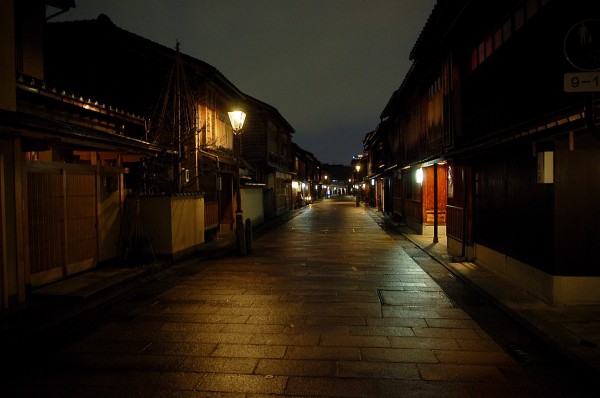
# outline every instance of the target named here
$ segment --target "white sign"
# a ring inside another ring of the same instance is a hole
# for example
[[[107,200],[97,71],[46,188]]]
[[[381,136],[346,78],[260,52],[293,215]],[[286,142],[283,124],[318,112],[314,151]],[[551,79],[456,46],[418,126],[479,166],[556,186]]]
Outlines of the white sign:
[[[565,73],[564,78],[564,92],[596,92],[600,91],[600,72],[576,72],[572,73]]]

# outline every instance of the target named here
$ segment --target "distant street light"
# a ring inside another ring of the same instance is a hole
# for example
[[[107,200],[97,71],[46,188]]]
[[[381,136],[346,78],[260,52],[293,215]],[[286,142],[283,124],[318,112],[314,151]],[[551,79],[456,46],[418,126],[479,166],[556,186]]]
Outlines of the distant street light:
[[[360,163],[355,166],[356,172],[356,179],[357,185],[355,185],[356,189],[356,206],[357,208],[360,204],[360,189],[358,184],[359,180],[359,174],[361,167]]]
[[[243,111],[239,110],[228,112],[234,135],[237,137],[238,142],[236,154],[237,168],[236,177],[237,181],[236,212],[236,236],[239,254],[246,255],[246,247],[241,198],[240,171],[241,136],[242,131],[246,115]]]

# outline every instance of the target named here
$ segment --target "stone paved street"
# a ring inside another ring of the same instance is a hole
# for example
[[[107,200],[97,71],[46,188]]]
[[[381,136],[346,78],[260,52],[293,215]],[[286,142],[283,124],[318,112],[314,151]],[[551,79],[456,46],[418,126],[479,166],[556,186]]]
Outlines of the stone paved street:
[[[288,222],[254,240],[252,253],[245,257],[231,256],[219,259],[204,259],[186,267],[186,273],[177,275],[175,281],[154,296],[134,297],[119,304],[119,313],[100,327],[44,360],[29,357],[27,367],[15,373],[7,396],[80,397],[254,396],[269,395],[300,396],[441,396],[445,397],[486,396],[550,396],[550,392],[536,382],[457,305],[415,261],[408,253],[416,248],[409,240],[391,238],[364,209],[340,198],[325,200],[310,207]]]

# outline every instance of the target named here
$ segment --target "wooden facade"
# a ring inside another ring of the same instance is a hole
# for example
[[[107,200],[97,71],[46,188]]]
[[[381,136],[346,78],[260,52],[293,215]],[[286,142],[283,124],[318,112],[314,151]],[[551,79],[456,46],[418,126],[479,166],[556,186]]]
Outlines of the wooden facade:
[[[293,174],[293,161],[292,140],[295,130],[276,108],[248,95],[246,103],[248,114],[241,140],[242,140],[242,156],[253,168],[256,180],[265,184],[264,215],[278,215],[289,211],[292,207],[291,194],[292,190],[291,185]]]
[[[320,163],[313,154],[303,149],[293,142],[292,147],[293,167],[292,190],[290,198],[293,207],[301,207],[311,203],[321,197],[322,193],[322,168]]]
[[[0,25],[7,29],[0,39],[9,56],[3,57],[2,88],[0,95],[0,182],[2,186],[1,205],[0,308],[7,308],[25,302],[28,290],[90,269],[119,256],[119,240],[121,207],[125,193],[125,163],[161,153],[162,148],[139,139],[144,136],[144,119],[95,98],[46,80],[43,44],[46,5],[72,7],[72,1],[1,2]]]
[[[155,161],[144,169],[137,165],[131,167],[131,173],[136,175],[135,182],[144,181],[129,187],[135,192],[153,194],[202,192],[208,203],[217,203],[218,223],[211,222],[207,230],[208,238],[223,226],[225,231],[230,231],[234,218],[234,204],[237,146],[227,112],[240,105],[244,108],[245,96],[213,66],[180,52],[179,42],[170,49],[115,26],[106,15],[101,15],[95,20],[56,23],[49,23],[46,30],[47,75],[50,80],[64,81],[100,96],[140,114],[147,120],[146,139],[172,148],[170,163]],[[176,92],[180,96],[181,112],[171,109]],[[175,115],[181,115],[177,125],[169,124]],[[108,62],[113,59],[119,59],[120,63]]]
[[[410,55],[413,65],[401,86],[393,95],[381,115],[382,120],[376,132],[381,137],[368,140],[364,149],[376,152],[378,141],[388,141],[387,154],[378,154],[376,159],[385,159],[383,167],[402,169],[405,204],[396,199],[390,213],[398,213],[396,206],[403,206],[402,216],[414,225],[424,225],[431,221],[432,186],[428,185],[434,165],[438,168],[438,211],[438,223],[445,223],[449,253],[474,261],[509,278],[550,302],[567,304],[599,302],[600,270],[591,247],[600,240],[597,227],[600,211],[593,202],[600,194],[600,177],[597,166],[600,144],[598,103],[590,92],[573,92],[565,86],[565,74],[581,71],[567,55],[567,35],[592,16],[592,5],[583,1],[567,2],[563,0],[526,0],[475,2],[447,0],[437,2]],[[423,168],[425,176],[420,198],[411,179],[415,168]],[[599,51],[598,45],[585,42],[594,48],[579,51]],[[395,182],[390,170],[388,180]]]

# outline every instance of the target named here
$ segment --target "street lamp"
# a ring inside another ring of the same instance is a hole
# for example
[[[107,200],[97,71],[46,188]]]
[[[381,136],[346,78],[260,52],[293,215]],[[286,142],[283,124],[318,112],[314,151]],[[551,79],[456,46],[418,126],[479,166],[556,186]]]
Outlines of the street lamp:
[[[241,140],[241,135],[246,115],[243,111],[239,110],[228,112],[234,135],[237,137],[238,142],[237,149],[237,157],[236,155],[237,165],[236,176],[237,182],[236,211],[236,236],[239,254],[244,255],[246,254],[246,246],[243,219],[243,214],[241,204],[240,166]]]
[[[356,206],[357,208],[360,204],[360,190],[358,187],[358,185],[356,185]],[[356,181],[358,184],[359,180],[359,173],[361,168],[360,164],[358,164],[355,166],[356,172]]]

